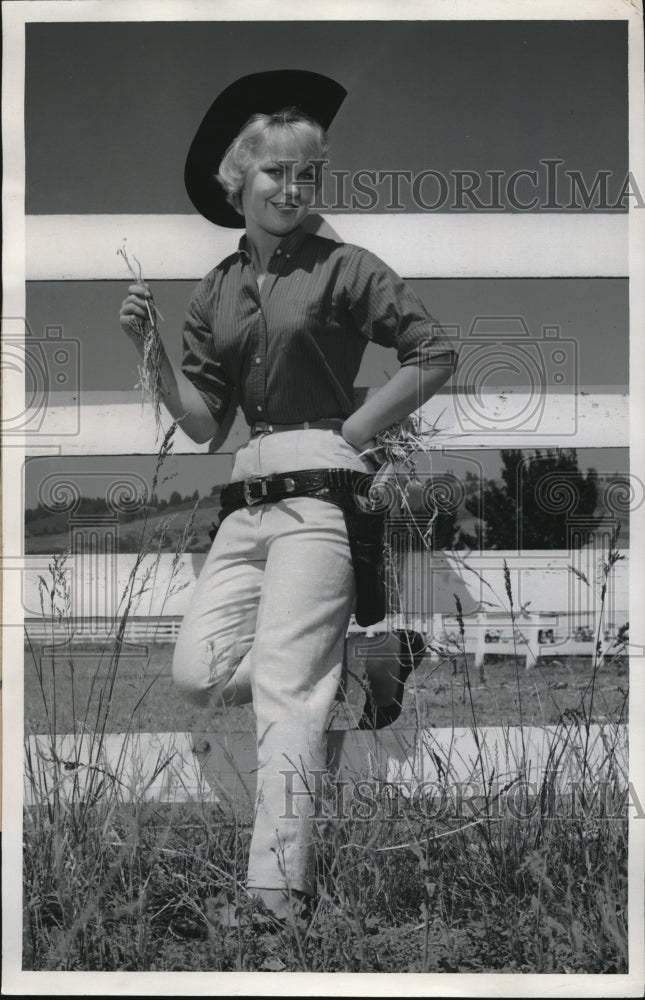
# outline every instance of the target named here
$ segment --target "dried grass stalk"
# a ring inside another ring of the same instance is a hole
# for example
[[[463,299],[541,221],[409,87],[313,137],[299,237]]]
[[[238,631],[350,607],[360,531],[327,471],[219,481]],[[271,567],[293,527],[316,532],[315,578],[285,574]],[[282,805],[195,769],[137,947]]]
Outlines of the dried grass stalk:
[[[411,415],[406,418],[387,427],[378,433],[375,439],[376,445],[373,450],[383,462],[393,467],[402,467],[403,471],[412,477],[416,477],[416,458],[419,451],[426,450],[426,445],[421,427],[421,418]]]
[[[424,423],[420,415],[412,414],[400,422],[396,422],[379,432],[375,438],[375,445],[363,454],[372,454],[381,464],[374,478],[373,489],[386,488],[390,494],[394,491],[403,509],[409,512],[408,491],[411,483],[420,483],[417,470],[419,455],[426,455],[432,470],[432,451],[431,440],[437,434],[439,429],[436,424],[430,425]]]
[[[162,428],[161,417],[162,395],[166,388],[162,373],[161,365],[163,356],[163,347],[158,328],[158,319],[164,320],[151,296],[146,302],[148,317],[144,320],[134,320],[133,325],[143,342],[143,354],[141,363],[138,367],[139,379],[135,387],[141,390],[144,403],[147,402],[153,407],[157,436]],[[140,263],[135,256],[133,259],[137,267],[136,272],[129,259],[124,245],[117,252],[124,260],[133,280],[140,284],[145,284]]]
[[[363,454],[372,454],[382,464],[374,477],[370,495],[375,506],[380,507],[385,503],[396,517],[397,507],[407,519],[412,529],[420,538],[422,545],[429,551],[431,546],[433,527],[438,513],[437,509],[419,519],[410,505],[410,487],[414,484],[422,486],[418,471],[418,463],[421,456],[426,456],[432,474],[432,439],[441,428],[424,420],[420,414],[415,413],[385,428],[375,436],[375,444]],[[400,574],[399,558],[388,542],[385,549],[386,572],[390,590],[387,603],[390,609],[397,609],[397,615],[407,621],[408,613],[403,596]]]

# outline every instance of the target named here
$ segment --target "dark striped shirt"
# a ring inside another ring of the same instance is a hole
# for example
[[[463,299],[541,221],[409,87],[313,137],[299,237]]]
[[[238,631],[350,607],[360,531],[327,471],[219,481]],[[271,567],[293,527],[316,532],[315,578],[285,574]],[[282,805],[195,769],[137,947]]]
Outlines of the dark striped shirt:
[[[260,292],[243,235],[237,252],[226,258],[199,283],[190,303],[185,321],[183,371],[199,390],[214,418],[221,421],[234,389],[239,390],[243,412],[249,424],[261,419],[288,424],[331,417],[347,418],[355,409],[353,386],[368,341],[396,349],[401,365],[419,364],[453,349],[441,330],[409,287],[386,265],[369,251],[309,234],[298,228],[284,239],[272,255]],[[444,361],[454,367],[455,353]]]

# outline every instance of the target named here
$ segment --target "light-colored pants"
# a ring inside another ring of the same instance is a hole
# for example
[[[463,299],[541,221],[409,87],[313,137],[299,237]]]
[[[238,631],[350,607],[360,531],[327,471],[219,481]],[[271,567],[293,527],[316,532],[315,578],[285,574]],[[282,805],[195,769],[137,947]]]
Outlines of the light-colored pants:
[[[248,874],[248,888],[289,888],[311,894],[313,889],[312,803],[306,793],[326,765],[326,727],[341,675],[345,636],[354,600],[353,570],[342,509],[316,498],[301,497],[237,510],[224,519],[202,570],[176,644],[172,673],[177,687],[199,705],[234,705],[252,701],[257,721],[258,787]],[[339,467],[370,471],[357,452],[337,431],[313,429],[266,434],[252,439],[235,454],[233,481],[277,472]]]

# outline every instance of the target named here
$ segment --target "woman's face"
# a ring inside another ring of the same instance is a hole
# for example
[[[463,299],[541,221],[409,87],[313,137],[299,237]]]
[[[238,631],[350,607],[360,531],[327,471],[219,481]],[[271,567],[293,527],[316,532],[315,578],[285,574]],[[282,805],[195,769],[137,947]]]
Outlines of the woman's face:
[[[249,168],[241,194],[241,200],[247,231],[252,232],[255,228],[277,236],[285,236],[303,221],[315,196],[316,173],[314,165],[304,157],[302,152],[276,138],[267,142],[261,155]]]

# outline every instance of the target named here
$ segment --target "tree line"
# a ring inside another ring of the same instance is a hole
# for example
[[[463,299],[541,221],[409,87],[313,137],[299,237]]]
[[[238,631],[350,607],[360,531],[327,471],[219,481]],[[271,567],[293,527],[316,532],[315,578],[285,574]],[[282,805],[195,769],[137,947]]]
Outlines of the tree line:
[[[391,510],[391,521],[395,521],[398,530],[408,534],[406,545],[413,548],[423,548],[430,544],[433,550],[468,549],[474,550],[565,549],[581,546],[590,540],[608,512],[603,508],[601,491],[607,480],[594,469],[580,470],[575,449],[551,449],[528,452],[516,449],[504,449],[500,451],[501,470],[500,477],[484,478],[469,471],[462,477],[450,471],[437,477],[426,476],[410,482],[405,502]],[[147,502],[148,512],[158,513],[200,501],[200,492],[196,489],[185,496],[175,489],[166,500],[153,493]],[[28,534],[46,534],[66,529],[52,525],[51,518],[68,520],[69,514],[61,515],[40,504],[25,511],[25,525],[41,519],[46,522]],[[108,509],[104,498],[82,497],[74,515],[105,514]],[[124,524],[140,519],[143,512],[141,508],[119,515],[119,522]],[[221,487],[215,484],[210,491],[210,499],[216,507]],[[616,473],[611,479],[612,487],[627,481]]]

